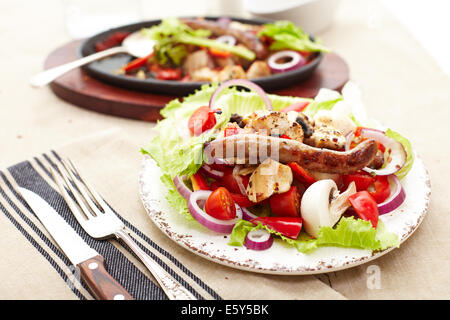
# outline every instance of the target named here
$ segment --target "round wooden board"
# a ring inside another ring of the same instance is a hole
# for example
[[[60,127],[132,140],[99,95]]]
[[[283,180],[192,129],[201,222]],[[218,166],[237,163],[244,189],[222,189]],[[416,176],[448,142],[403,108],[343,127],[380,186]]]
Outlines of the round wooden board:
[[[145,121],[155,121],[161,119],[159,111],[171,100],[179,97],[125,89],[107,84],[90,77],[80,69],[76,69],[59,78],[50,84],[51,90],[59,97],[68,102],[83,108],[106,114]],[[334,53],[325,55],[321,63],[312,76],[308,79],[296,85],[283,89],[270,92],[274,94],[314,98],[320,88],[327,88],[339,91],[349,79],[349,69],[345,61],[338,55]],[[45,62],[45,70],[77,59],[77,49],[81,40],[77,40],[62,46],[50,53]]]

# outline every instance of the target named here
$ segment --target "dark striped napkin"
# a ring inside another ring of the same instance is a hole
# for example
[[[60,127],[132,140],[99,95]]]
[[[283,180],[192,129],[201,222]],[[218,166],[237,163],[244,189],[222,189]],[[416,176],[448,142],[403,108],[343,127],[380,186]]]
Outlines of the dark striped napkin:
[[[52,151],[10,167],[6,170],[0,172],[0,210],[14,226],[19,234],[25,238],[59,276],[61,282],[65,282],[77,299],[92,299],[91,295],[84,284],[80,283],[77,271],[49,235],[17,190],[17,185],[34,191],[49,203],[86,242],[103,256],[107,264],[107,270],[135,299],[152,300],[160,300],[167,299],[160,287],[143,271],[143,267],[130,251],[115,241],[102,241],[91,238],[81,227],[72,214],[51,177],[48,167],[55,166],[55,162],[61,161],[57,152]],[[191,272],[170,253],[162,248],[131,223],[116,213],[123,222],[138,245],[176,279],[191,291],[193,295],[199,299],[222,299],[219,295],[204,282]],[[34,268],[31,260],[29,268]]]

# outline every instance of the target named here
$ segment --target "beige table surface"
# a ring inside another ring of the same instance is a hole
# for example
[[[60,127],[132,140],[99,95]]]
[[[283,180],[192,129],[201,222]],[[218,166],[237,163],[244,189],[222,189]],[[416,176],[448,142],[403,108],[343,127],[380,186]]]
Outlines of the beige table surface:
[[[448,235],[450,224],[450,205],[448,199],[450,192],[449,148],[450,94],[450,81],[427,54],[376,1],[349,1],[343,0],[333,25],[319,35],[326,44],[346,59],[350,67],[352,80],[360,84],[369,114],[408,137],[429,170],[432,184],[432,200],[430,210],[418,231],[398,249],[371,263],[381,269],[381,285],[374,289],[367,285],[368,275],[368,265],[317,277],[345,297],[351,299],[450,299],[450,243]],[[151,124],[99,114],[76,107],[58,99],[48,88],[34,89],[27,84],[29,76],[41,70],[43,62],[48,53],[58,46],[71,40],[64,27],[61,1],[22,1],[0,1],[0,150],[0,167],[3,168],[79,137],[112,128],[121,128],[134,140],[136,151],[152,137]],[[167,7],[151,10],[149,17],[167,13]],[[0,296],[8,299],[8,293],[3,291],[0,284]],[[0,264],[0,271],[7,272]],[[141,156],[136,152],[136,160]]]

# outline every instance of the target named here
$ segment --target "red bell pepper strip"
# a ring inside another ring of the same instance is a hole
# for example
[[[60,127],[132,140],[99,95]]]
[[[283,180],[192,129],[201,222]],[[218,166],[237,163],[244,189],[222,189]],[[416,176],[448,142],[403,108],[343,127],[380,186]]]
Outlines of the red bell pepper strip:
[[[355,211],[359,218],[371,222],[373,227],[376,228],[378,223],[379,215],[377,203],[373,197],[372,197],[368,191],[361,191],[349,196],[348,199]]]
[[[191,180],[193,188],[194,191],[203,190],[210,190],[210,188],[205,177],[199,172],[198,172],[191,176]]]
[[[191,133],[197,136],[205,131],[210,129],[215,126],[216,122],[215,112],[210,110],[209,106],[202,106],[195,110],[191,116],[188,121],[188,127]]]
[[[270,207],[273,214],[279,217],[300,217],[300,202],[301,198],[296,186],[292,186],[288,191],[280,194],[276,194],[272,195],[269,199],[270,203]]]
[[[383,202],[389,197],[391,192],[389,183],[388,176],[376,176],[374,179],[373,187],[374,185],[374,191],[370,193],[375,200],[378,204]]]
[[[306,186],[309,186],[317,181],[314,177],[313,177],[304,169],[297,163],[296,162],[292,162],[287,165],[291,168],[294,178],[298,181]]]
[[[301,112],[311,103],[308,101],[302,101],[300,102],[294,103],[285,108],[281,110],[281,112],[285,112],[294,111]]]
[[[240,207],[244,208],[249,207],[255,205],[255,203],[254,203],[248,199],[248,197],[239,193],[231,193],[231,195],[237,205],[238,204]]]
[[[215,48],[209,48],[208,51],[212,56],[220,58],[227,58],[231,56],[232,55],[231,52],[227,51],[220,50]]]
[[[288,139],[292,139],[292,138],[285,134],[283,134],[279,137],[281,138]]]
[[[238,134],[239,130],[238,128],[234,127],[228,127],[224,129],[224,137],[228,137],[229,136]]]
[[[145,66],[149,58],[150,59],[152,57],[153,53],[152,53],[145,57],[139,58],[133,60],[123,67],[124,71],[126,71],[127,72],[140,67]]]
[[[295,240],[298,236],[301,230],[302,226],[302,219],[299,217],[260,217],[250,220],[257,226],[258,222],[272,230],[281,234],[282,235]]]
[[[164,68],[156,72],[156,78],[160,80],[178,80],[182,79],[182,69],[180,68]]]

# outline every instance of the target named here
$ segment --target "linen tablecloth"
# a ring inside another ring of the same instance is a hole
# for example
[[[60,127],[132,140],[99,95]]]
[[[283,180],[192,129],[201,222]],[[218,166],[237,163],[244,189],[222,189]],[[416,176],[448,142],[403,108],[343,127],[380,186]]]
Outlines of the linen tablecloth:
[[[110,203],[125,219],[137,227],[183,263],[222,298],[256,298],[264,292],[264,298],[299,299],[337,298],[361,299],[450,299],[450,242],[448,237],[450,206],[448,199],[450,188],[448,138],[450,114],[450,80],[424,50],[377,1],[363,1],[343,0],[334,23],[318,36],[334,51],[342,56],[349,65],[352,80],[359,83],[370,115],[409,138],[430,173],[432,190],[430,210],[419,229],[399,248],[376,260],[358,267],[319,276],[303,276],[287,277],[258,275],[208,263],[164,238],[148,218],[138,198],[137,182],[141,156],[138,151],[154,134],[151,130],[152,124],[113,117],[86,111],[59,100],[48,89],[34,90],[28,86],[28,77],[41,70],[44,59],[51,50],[70,40],[65,31],[60,1],[29,2],[29,1],[0,2],[0,40],[12,50],[0,50],[0,64],[2,72],[0,79],[0,168],[4,171],[8,167],[53,149],[72,157]],[[3,255],[0,265],[0,299],[74,299],[79,297],[74,294],[47,260],[30,244],[5,215],[0,213],[0,226],[3,233],[14,237],[0,237],[0,249]],[[57,147],[88,134],[92,138],[64,148]],[[123,133],[104,134],[104,129],[121,128]],[[233,290],[236,283],[248,285],[247,290]],[[183,14],[181,7],[172,6],[173,14]],[[106,168],[97,163],[107,159],[111,162]],[[149,19],[159,14],[155,8]],[[170,1],[160,6],[170,6]],[[371,282],[376,274],[377,281]]]

